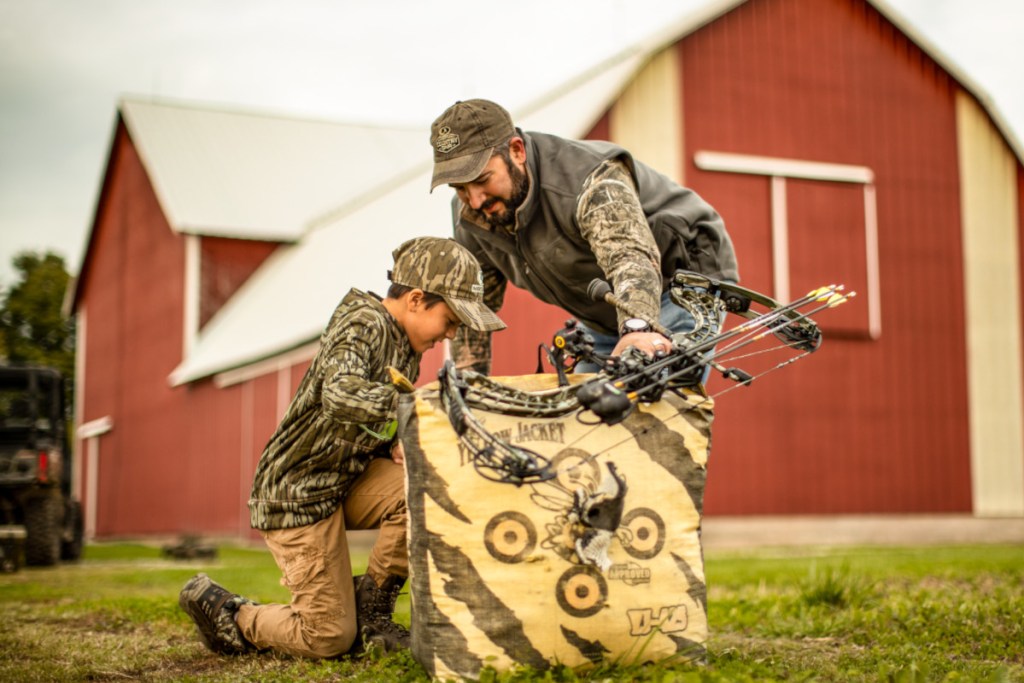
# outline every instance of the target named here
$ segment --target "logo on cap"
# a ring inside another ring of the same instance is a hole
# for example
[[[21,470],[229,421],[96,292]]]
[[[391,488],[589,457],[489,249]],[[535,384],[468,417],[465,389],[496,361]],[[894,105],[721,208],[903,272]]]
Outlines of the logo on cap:
[[[443,154],[449,153],[459,146],[460,142],[460,137],[456,134],[452,133],[450,126],[444,126],[439,129],[435,144],[437,151]]]

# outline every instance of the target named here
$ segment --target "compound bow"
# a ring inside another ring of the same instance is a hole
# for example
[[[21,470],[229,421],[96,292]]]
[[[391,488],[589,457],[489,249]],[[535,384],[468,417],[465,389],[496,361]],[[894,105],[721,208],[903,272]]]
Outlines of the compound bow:
[[[473,414],[472,408],[526,417],[555,417],[588,411],[598,418],[593,424],[615,425],[625,419],[639,403],[658,402],[666,390],[683,397],[683,390],[700,386],[709,367],[737,385],[748,385],[756,378],[788,365],[820,348],[823,335],[810,315],[838,305],[855,295],[836,285],[821,287],[790,303],[781,304],[763,294],[688,271],[676,271],[669,288],[672,302],[688,311],[696,323],[693,330],[671,335],[671,350],[653,357],[631,347],[618,357],[596,353],[592,336],[572,319],[554,336],[552,348],[544,348],[559,377],[558,389],[535,392],[519,390],[472,371],[459,371],[448,360],[439,372],[441,402],[457,435],[472,455],[475,468],[484,478],[518,485],[545,481],[555,476],[547,459],[534,451],[507,443],[488,431]],[[720,360],[771,334],[783,343],[775,349],[794,349],[800,353],[755,375],[736,367],[724,367]],[[573,385],[566,374],[583,361],[595,363],[602,369],[591,378]],[[727,330],[721,329],[726,312],[743,317],[744,322]]]

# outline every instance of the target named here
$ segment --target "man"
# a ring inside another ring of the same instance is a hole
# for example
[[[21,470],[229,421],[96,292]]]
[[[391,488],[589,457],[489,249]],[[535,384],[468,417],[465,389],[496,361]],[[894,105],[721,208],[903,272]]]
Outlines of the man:
[[[435,160],[431,189],[446,183],[456,191],[453,200],[454,237],[477,257],[483,271],[486,303],[492,310],[499,310],[509,281],[547,302],[567,310],[594,335],[598,352],[617,354],[631,345],[651,355],[668,348],[669,342],[651,328],[654,321],[674,332],[690,331],[694,323],[688,313],[671,303],[666,290],[676,269],[694,270],[722,281],[737,282],[739,278],[733,247],[720,216],[701,197],[634,159],[627,150],[607,142],[571,140],[516,128],[506,110],[492,101],[477,99],[457,102],[434,121],[430,135]],[[490,371],[490,334],[464,329],[453,340],[452,354],[458,366]],[[594,278],[608,281],[623,306],[617,308],[588,296],[588,286]]]

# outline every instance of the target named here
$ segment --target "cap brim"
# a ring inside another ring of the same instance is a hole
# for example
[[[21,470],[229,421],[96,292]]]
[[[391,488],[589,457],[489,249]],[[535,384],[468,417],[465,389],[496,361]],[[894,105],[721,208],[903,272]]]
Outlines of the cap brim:
[[[444,297],[445,301],[461,322],[472,329],[482,332],[490,332],[505,329],[506,325],[500,318],[483,303],[469,300],[449,297]]]
[[[435,161],[431,186],[431,191],[441,184],[466,183],[478,178],[492,155],[493,149],[489,148],[475,153],[463,155],[442,161]]]

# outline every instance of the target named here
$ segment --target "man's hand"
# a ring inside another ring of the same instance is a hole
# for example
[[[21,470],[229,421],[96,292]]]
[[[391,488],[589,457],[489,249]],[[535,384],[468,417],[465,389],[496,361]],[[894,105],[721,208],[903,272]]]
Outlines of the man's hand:
[[[612,352],[612,356],[618,356],[628,347],[634,347],[653,357],[659,356],[669,352],[673,346],[671,340],[656,332],[632,332],[621,337]]]

